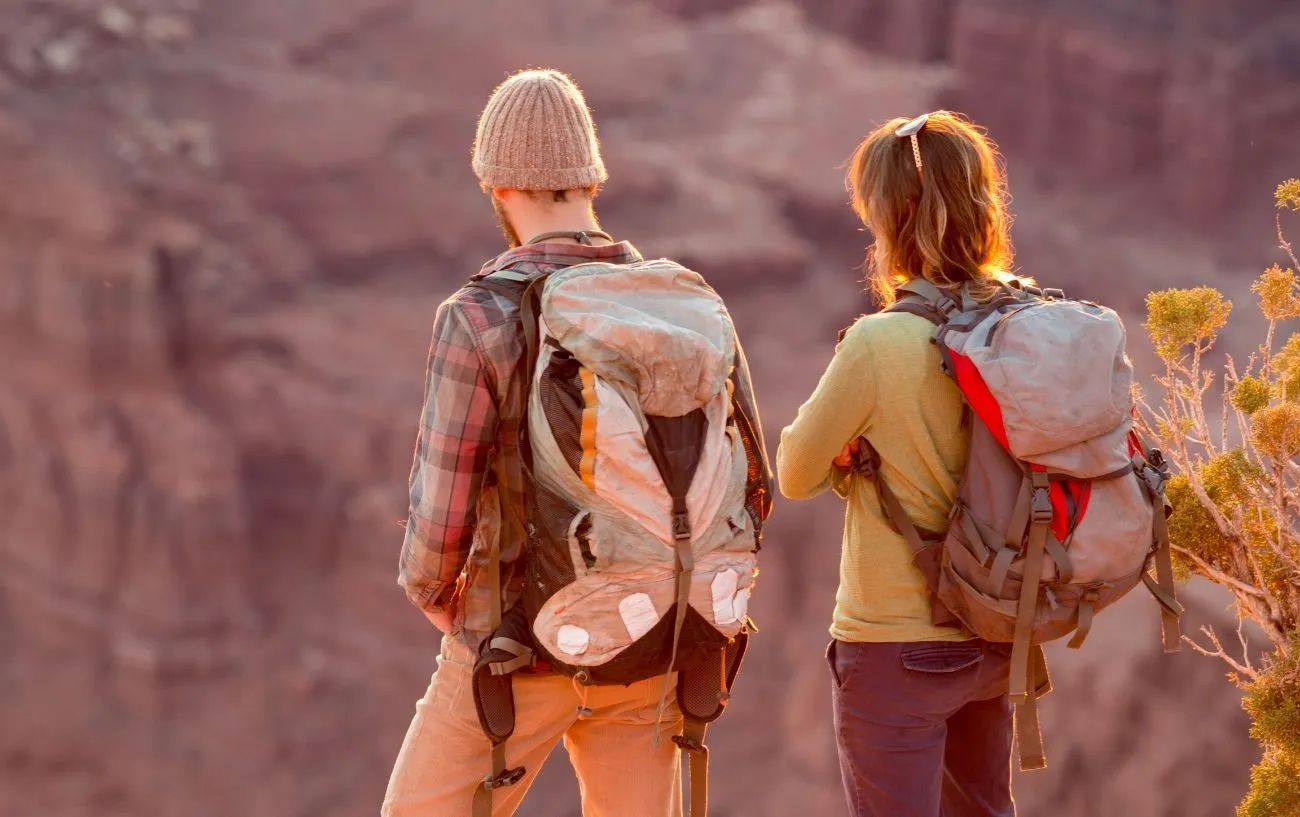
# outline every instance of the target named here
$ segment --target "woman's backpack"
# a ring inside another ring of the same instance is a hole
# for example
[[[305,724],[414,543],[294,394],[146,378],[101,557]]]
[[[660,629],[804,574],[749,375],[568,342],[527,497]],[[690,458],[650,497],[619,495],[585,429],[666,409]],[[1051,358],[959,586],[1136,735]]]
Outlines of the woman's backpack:
[[[951,295],[919,279],[902,287],[903,297],[886,311],[909,312],[931,320],[945,373],[954,379],[963,396],[970,452],[946,533],[918,531],[879,474],[879,457],[868,444],[859,451],[856,469],[874,480],[890,521],[912,546],[915,561],[933,589],[935,624],[962,624],[980,639],[1011,644],[1010,694],[1017,704],[1017,735],[1022,769],[1041,768],[1045,764],[1035,700],[1049,688],[1040,644],[1072,634],[1069,647],[1081,647],[1096,614],[1142,582],[1161,604],[1165,651],[1178,651],[1180,604],[1176,601],[1166,524],[1168,469],[1159,450],[1145,448],[1133,425],[1136,414],[1132,366],[1125,352],[1125,330],[1116,312],[1086,301],[1066,300],[1061,292],[1007,284],[989,301],[975,301],[966,292]]]

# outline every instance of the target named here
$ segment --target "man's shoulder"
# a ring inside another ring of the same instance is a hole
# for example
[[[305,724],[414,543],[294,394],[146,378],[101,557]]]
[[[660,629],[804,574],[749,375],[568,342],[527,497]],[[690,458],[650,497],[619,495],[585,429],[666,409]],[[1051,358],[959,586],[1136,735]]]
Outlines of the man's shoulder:
[[[477,275],[463,285],[444,302],[443,307],[456,310],[475,331],[480,333],[517,323],[519,319],[519,302],[528,279],[540,273],[535,270],[513,268],[507,271],[495,271],[486,275]]]

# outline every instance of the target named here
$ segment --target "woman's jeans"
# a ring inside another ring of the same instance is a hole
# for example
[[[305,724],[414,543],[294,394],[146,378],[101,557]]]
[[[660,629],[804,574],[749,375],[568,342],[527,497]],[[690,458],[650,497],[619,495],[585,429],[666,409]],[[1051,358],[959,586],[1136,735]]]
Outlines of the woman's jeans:
[[[834,722],[844,785],[852,817],[1015,817],[1015,808],[1011,792],[1011,762],[1013,738],[1012,705],[1008,697],[1009,653],[1003,646],[975,640],[963,642],[859,643],[832,641],[827,651],[833,682]]]

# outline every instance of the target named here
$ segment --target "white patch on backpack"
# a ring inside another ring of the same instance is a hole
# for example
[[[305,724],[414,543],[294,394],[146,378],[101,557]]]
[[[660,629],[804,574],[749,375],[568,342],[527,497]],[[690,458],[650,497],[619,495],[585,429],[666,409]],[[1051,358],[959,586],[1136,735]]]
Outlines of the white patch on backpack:
[[[736,610],[736,600],[739,574],[732,570],[725,570],[718,573],[714,578],[711,585],[712,603],[715,622],[719,624],[731,624],[738,620],[739,616]]]
[[[560,651],[571,656],[581,655],[587,651],[590,643],[590,635],[585,629],[572,625],[564,625],[559,628],[557,636],[557,646]]]
[[[624,598],[619,604],[619,613],[627,629],[630,638],[634,641],[639,639],[652,630],[659,621],[660,617],[655,609],[653,601],[647,593],[635,593]]]

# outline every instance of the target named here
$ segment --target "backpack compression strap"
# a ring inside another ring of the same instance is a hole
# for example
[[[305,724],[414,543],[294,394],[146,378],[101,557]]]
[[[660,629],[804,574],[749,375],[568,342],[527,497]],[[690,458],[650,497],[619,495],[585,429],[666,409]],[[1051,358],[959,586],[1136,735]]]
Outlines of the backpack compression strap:
[[[1168,469],[1162,453],[1157,449],[1152,449],[1145,457],[1140,453],[1135,455],[1133,462],[1135,472],[1143,483],[1154,505],[1153,524],[1153,541],[1154,551],[1152,555],[1156,570],[1155,580],[1145,569],[1142,575],[1142,581],[1161,606],[1163,650],[1167,653],[1179,652],[1181,647],[1180,619],[1184,609],[1177,600],[1171,557],[1171,549],[1166,516],[1169,506],[1165,491],[1165,484],[1168,478]]]

